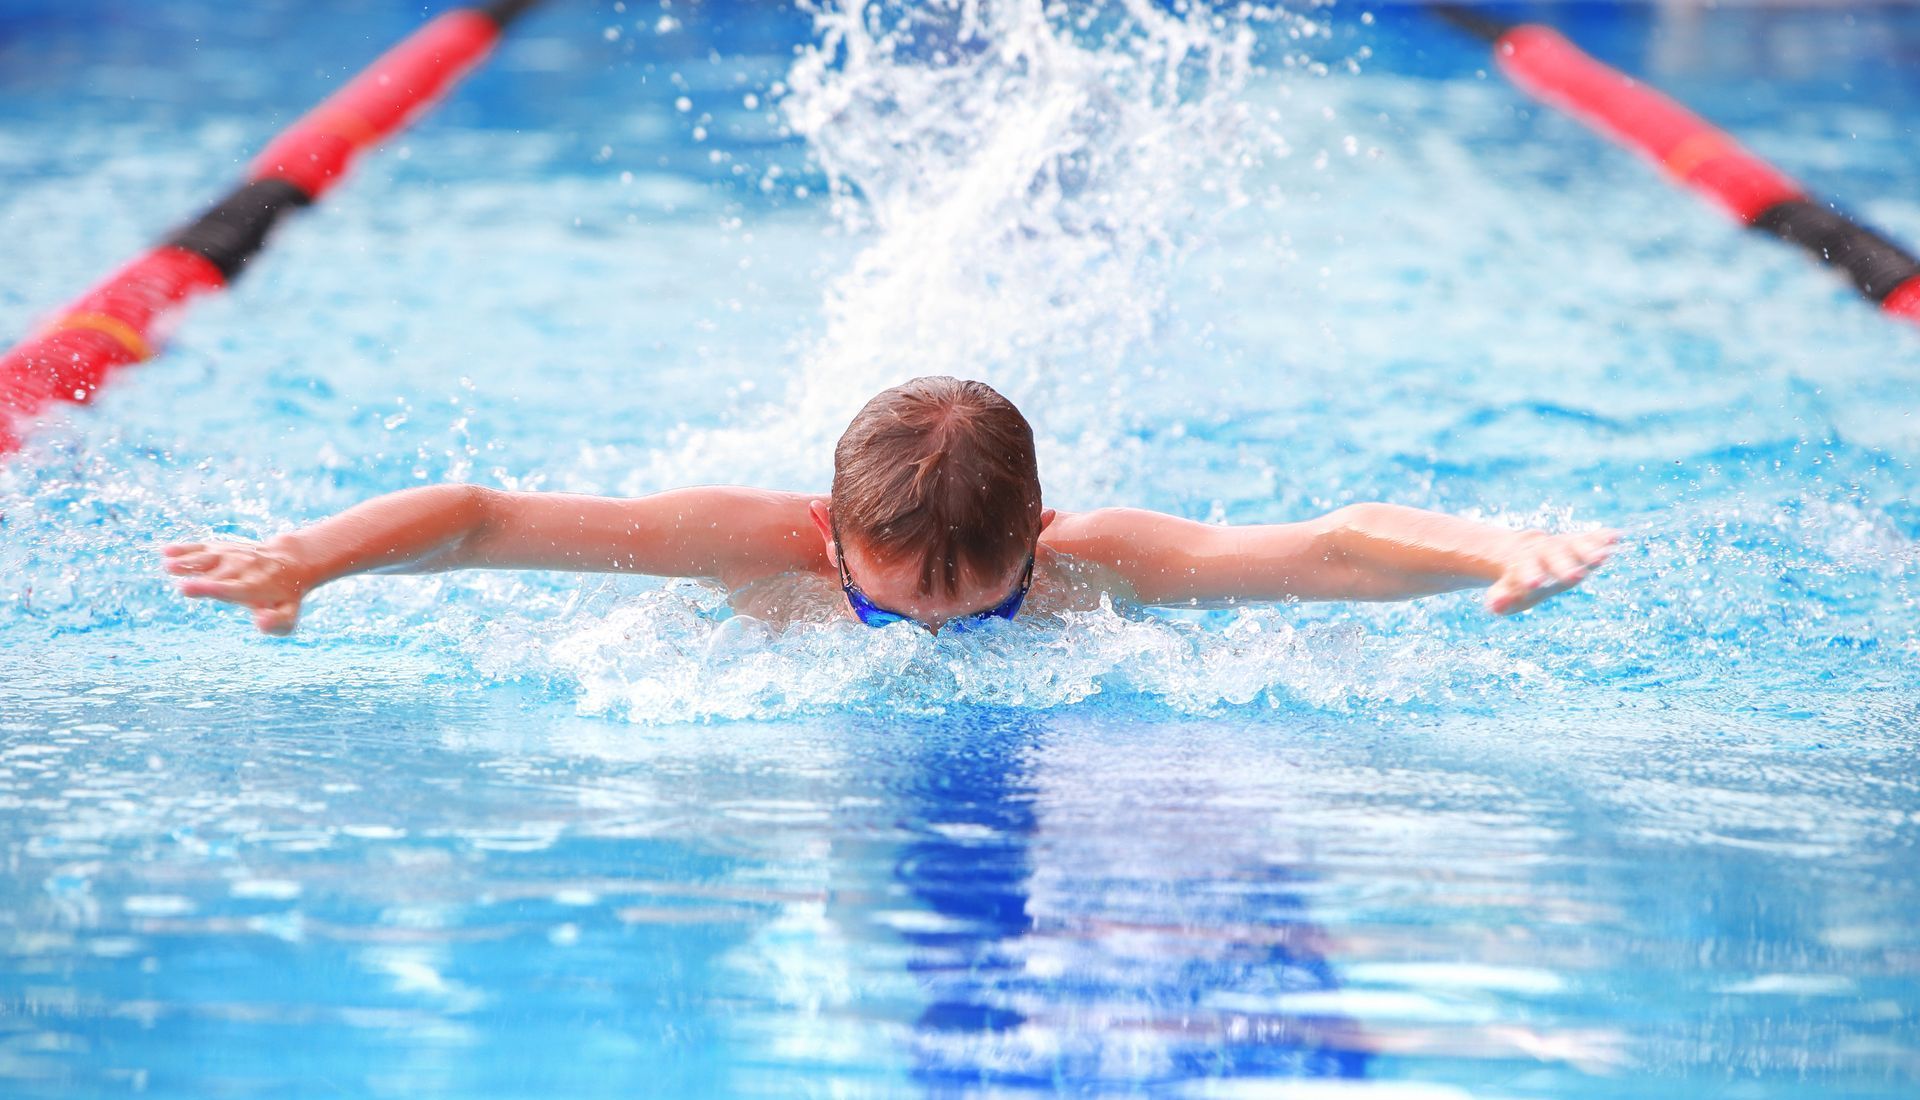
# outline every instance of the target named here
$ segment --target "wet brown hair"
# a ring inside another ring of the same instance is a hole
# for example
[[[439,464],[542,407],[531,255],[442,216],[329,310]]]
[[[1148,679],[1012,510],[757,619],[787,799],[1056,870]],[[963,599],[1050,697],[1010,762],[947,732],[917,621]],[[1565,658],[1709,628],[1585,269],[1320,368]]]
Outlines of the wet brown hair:
[[[1042,507],[1032,427],[1014,405],[986,384],[943,376],[915,378],[874,396],[853,419],[835,447],[831,510],[837,534],[858,541],[863,549],[885,563],[916,557],[922,564],[920,591],[954,592],[962,566],[978,577],[1000,577],[1020,565],[1038,537]]]

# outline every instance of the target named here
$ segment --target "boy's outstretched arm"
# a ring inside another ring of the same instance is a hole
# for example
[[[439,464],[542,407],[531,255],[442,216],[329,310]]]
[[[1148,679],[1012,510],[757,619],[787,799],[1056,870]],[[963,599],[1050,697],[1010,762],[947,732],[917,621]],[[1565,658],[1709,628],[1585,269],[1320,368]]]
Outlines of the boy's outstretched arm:
[[[1487,586],[1486,606],[1496,614],[1514,614],[1576,585],[1610,556],[1619,536],[1610,530],[1560,535],[1522,531],[1403,506],[1373,503],[1346,506],[1319,519],[1291,524],[1220,526],[1134,509],[1107,509],[1061,518],[1049,532],[1049,544],[1069,554],[1103,561],[1126,577],[1143,603],[1208,604],[1286,599],[1317,600],[1397,600],[1470,587]]]
[[[735,579],[807,566],[825,555],[806,518],[807,495],[728,487],[697,487],[626,499],[555,493],[513,493],[466,485],[443,485],[405,490],[370,500],[312,525],[258,543],[220,542],[177,544],[164,548],[167,572],[184,578],[179,589],[186,596],[218,599],[251,607],[260,630],[281,635],[294,629],[303,597],[316,587],[345,576],[369,571],[426,572],[465,568],[511,568],[622,572]]]

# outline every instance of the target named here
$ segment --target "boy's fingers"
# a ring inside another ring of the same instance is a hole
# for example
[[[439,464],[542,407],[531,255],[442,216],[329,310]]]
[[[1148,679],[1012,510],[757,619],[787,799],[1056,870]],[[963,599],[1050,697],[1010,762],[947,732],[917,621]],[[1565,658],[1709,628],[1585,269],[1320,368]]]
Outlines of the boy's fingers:
[[[1590,537],[1583,542],[1581,551],[1589,570],[1600,567],[1611,558],[1616,548],[1616,539],[1609,535],[1605,537]]]
[[[1508,614],[1523,609],[1525,605],[1526,594],[1530,586],[1517,579],[1514,573],[1510,572],[1490,589],[1487,603],[1490,610],[1497,614]]]
[[[165,563],[165,569],[174,574],[205,572],[219,561],[219,556],[205,552],[196,553],[176,555]]]
[[[1536,600],[1526,595],[1516,593],[1509,595],[1496,603],[1494,610],[1500,615],[1512,615],[1523,611],[1531,607]]]
[[[1586,564],[1581,555],[1569,546],[1556,546],[1552,553],[1553,571],[1561,582],[1576,583],[1585,576]]]
[[[170,557],[205,550],[204,544],[198,543],[180,543],[176,544],[169,544],[162,547],[162,553]]]
[[[201,577],[187,580],[181,583],[179,590],[183,596],[198,598],[211,598],[234,602],[246,602],[247,586],[237,581]]]
[[[1528,609],[1580,584],[1597,568],[1611,557],[1619,540],[1619,533],[1609,528],[1576,535],[1542,537],[1527,555],[1514,562],[1486,594],[1485,606],[1496,615],[1511,615]]]
[[[211,555],[215,559],[207,572],[208,578],[223,580],[236,580],[244,574],[251,563],[243,558],[231,555]]]
[[[293,631],[298,618],[298,604],[289,602],[256,608],[254,616],[256,627],[264,633],[282,636],[289,634]]]
[[[1552,583],[1555,579],[1553,565],[1549,553],[1543,552],[1536,555],[1529,566],[1528,587],[1536,589]]]

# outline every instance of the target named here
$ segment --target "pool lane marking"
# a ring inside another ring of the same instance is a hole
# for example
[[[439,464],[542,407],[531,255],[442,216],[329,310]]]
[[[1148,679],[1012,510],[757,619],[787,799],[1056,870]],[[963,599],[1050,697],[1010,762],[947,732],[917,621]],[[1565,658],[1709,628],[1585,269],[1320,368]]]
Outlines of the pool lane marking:
[[[345,175],[358,155],[408,125],[487,58],[507,26],[541,0],[497,0],[480,6],[445,12],[409,35],[268,143],[251,165],[246,180],[197,217],[102,280],[43,322],[29,337],[0,357],[0,456],[18,449],[33,418],[58,401],[86,403],[114,369],[154,357],[173,317],[194,297],[226,288],[261,249],[279,219],[316,201]]]
[[[1522,90],[1658,164],[1678,183],[1708,199],[1744,224],[1801,248],[1825,265],[1846,273],[1858,292],[1889,314],[1920,324],[1920,259],[1902,246],[1809,195],[1803,187],[1692,111],[1663,93],[1591,57],[1550,26],[1509,22],[1462,3],[1430,3],[1427,10],[1493,46],[1499,68]]]
[[[100,332],[114,339],[132,356],[133,362],[152,357],[153,350],[141,333],[125,321],[105,314],[74,312],[60,318],[53,326],[58,330],[82,329]]]

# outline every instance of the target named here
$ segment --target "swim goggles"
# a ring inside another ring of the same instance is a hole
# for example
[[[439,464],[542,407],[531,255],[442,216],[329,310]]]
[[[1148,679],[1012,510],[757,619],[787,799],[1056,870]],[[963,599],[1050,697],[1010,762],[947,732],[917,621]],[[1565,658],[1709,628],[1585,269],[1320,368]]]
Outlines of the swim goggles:
[[[917,622],[909,616],[882,608],[872,602],[850,577],[836,531],[834,547],[844,594],[857,619],[869,627],[881,627],[904,621]],[[948,619],[942,628],[963,631],[995,618],[1010,620],[1017,614],[1031,586],[1036,555],[1030,551],[1024,566],[1021,579],[1016,587],[1008,596],[994,607]]]

